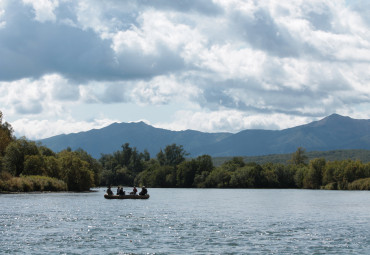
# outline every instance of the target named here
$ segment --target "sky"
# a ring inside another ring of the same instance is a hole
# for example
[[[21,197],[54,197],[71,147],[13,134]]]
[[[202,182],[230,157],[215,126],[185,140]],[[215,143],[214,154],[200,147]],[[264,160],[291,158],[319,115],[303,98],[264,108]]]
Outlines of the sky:
[[[152,126],[173,130],[191,129],[206,132],[237,132],[247,129],[264,129],[279,130],[316,121],[334,113],[359,119],[370,119],[370,0],[263,0],[181,0],[0,0],[0,110],[4,115],[3,119],[11,124],[17,137],[25,136],[29,139],[41,139],[64,133],[73,133],[103,127],[115,122],[134,122],[143,121]]]

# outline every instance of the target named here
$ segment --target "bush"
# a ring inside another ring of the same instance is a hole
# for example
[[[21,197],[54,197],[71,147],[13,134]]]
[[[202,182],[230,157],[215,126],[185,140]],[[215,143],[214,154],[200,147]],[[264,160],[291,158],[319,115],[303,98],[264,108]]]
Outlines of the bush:
[[[1,180],[5,181],[10,179],[14,177],[8,172],[6,171],[1,171],[0,174],[0,180]]]
[[[0,191],[7,192],[22,192],[43,191],[67,191],[67,186],[64,181],[49,177],[41,176],[22,176],[20,177],[14,177],[10,179],[4,181],[0,181]]]
[[[336,182],[332,182],[330,183],[329,183],[323,186],[321,186],[321,189],[330,190],[337,190],[337,184]]]
[[[348,189],[351,190],[370,190],[370,178],[363,178],[352,182],[353,183],[348,184]]]

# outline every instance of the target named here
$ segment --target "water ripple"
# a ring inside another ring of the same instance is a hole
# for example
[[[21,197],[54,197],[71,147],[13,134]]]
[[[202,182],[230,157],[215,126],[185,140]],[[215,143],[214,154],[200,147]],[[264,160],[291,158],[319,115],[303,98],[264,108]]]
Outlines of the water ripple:
[[[103,199],[104,189],[94,193],[64,193],[0,195],[0,254],[226,254],[366,254],[370,247],[370,225],[369,192],[336,192],[289,190],[224,190],[170,189],[150,189],[151,199],[142,201],[134,200],[123,201],[107,200]]]

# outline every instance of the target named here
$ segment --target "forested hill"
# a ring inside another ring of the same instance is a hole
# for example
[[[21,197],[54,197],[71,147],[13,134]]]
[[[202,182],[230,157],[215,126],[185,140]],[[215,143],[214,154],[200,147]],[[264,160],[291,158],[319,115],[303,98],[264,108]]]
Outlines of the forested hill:
[[[350,150],[343,150],[321,151],[311,151],[305,153],[308,161],[313,160],[318,158],[322,158],[328,161],[338,161],[345,160],[360,161],[364,163],[370,163],[370,150],[356,149],[352,149]],[[267,163],[286,164],[290,162],[292,158],[292,154],[291,153],[287,154],[275,154],[256,156],[245,156],[241,157],[245,163],[249,163],[253,162],[262,165]],[[228,157],[214,157],[213,162],[215,166],[219,166],[228,161],[232,160],[234,158],[230,156]]]
[[[351,149],[363,149],[370,150],[370,120],[353,119],[349,117],[333,114],[321,120],[304,125],[282,130],[245,130],[235,134],[229,133],[206,133],[192,130],[180,131],[172,131],[153,127],[142,122],[136,123],[115,123],[104,128],[66,135],[61,135],[41,140],[42,144],[57,152],[69,147],[73,149],[82,148],[96,158],[100,157],[102,153],[111,153],[121,149],[121,145],[128,143],[139,151],[147,150],[153,158],[162,149],[171,144],[183,145],[184,149],[189,152],[191,157],[206,154],[216,157],[225,156],[255,156],[262,155],[292,153],[299,147],[303,147],[308,151],[321,151]]]

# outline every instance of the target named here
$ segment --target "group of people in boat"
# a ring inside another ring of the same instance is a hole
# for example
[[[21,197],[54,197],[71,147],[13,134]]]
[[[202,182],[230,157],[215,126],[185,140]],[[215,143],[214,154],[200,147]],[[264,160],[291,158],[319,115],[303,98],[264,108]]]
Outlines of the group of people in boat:
[[[119,196],[126,195],[124,189],[123,191],[123,187],[118,186],[117,188],[116,195],[121,195]],[[145,186],[143,186],[141,192],[140,190],[139,195],[146,195],[148,192]],[[128,194],[133,195],[137,195],[137,191],[138,191],[135,185],[133,188],[133,191]],[[107,193],[109,196],[113,195],[113,191],[111,190],[111,186],[109,186],[107,190]]]

